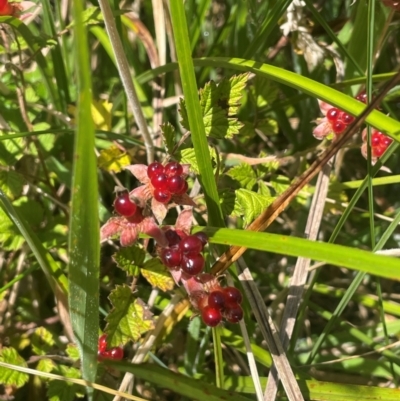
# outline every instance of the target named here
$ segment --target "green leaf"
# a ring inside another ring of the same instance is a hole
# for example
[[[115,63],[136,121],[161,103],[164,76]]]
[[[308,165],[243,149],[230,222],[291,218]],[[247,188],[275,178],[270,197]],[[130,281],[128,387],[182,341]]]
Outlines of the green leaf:
[[[22,138],[8,139],[4,139],[9,135],[2,133],[0,130],[0,136],[1,140],[0,145],[0,165],[7,166],[11,166],[15,165],[18,160],[21,159],[24,153],[25,146],[25,140]]]
[[[17,198],[21,194],[23,187],[24,181],[21,176],[21,175],[12,170],[8,171],[0,171],[0,188],[5,194],[7,196],[11,199]]]
[[[50,350],[53,346],[55,342],[52,334],[46,328],[42,327],[35,328],[35,330],[31,338],[32,350],[37,355],[46,355]]]
[[[128,247],[120,248],[113,256],[113,258],[116,263],[118,267],[127,272],[127,274],[131,276],[135,276],[135,277],[139,275],[139,269],[143,264],[145,259],[146,253],[143,249],[136,245]]]
[[[75,361],[78,361],[80,357],[78,348],[77,348],[75,344],[68,344],[66,350],[67,355],[72,359]]]
[[[269,136],[278,134],[279,129],[277,121],[273,119],[267,118],[269,119],[263,119],[258,121],[256,127],[259,131],[261,131],[264,135]]]
[[[249,90],[251,97],[257,108],[261,108],[270,105],[277,99],[278,95],[278,87],[271,80],[258,76],[256,76],[252,81],[252,85],[250,85]]]
[[[226,110],[228,115],[236,115],[241,105],[240,101],[243,95],[243,91],[247,83],[249,76],[248,72],[243,74],[235,75],[228,79],[224,78],[218,85],[218,104],[222,109]]]
[[[49,401],[74,401],[76,397],[83,398],[84,395],[82,387],[76,384],[69,382],[57,380],[53,380],[49,382],[47,394],[49,398]],[[71,367],[67,367],[63,365],[58,365],[59,367],[60,374],[66,377],[73,378],[77,379],[81,377],[79,370],[75,368]]]
[[[158,258],[151,258],[146,262],[141,270],[141,273],[145,278],[153,287],[157,287],[163,291],[169,291],[173,289],[175,284],[168,269],[164,266]]]
[[[175,135],[176,135],[174,126],[167,122],[161,125],[160,128],[163,135],[164,143],[167,149],[167,153],[171,155],[174,147],[175,145]]]
[[[230,169],[227,174],[229,176],[233,179],[239,182],[241,187],[251,190],[257,182],[257,177],[255,172],[250,165],[246,163],[243,163]]]
[[[177,151],[176,158],[180,163],[185,164],[189,164],[191,170],[198,174],[200,173],[199,166],[197,162],[196,154],[194,148],[188,148]],[[215,148],[209,147],[209,152],[211,156],[211,161],[215,161],[217,160]]]
[[[12,369],[0,366],[0,383],[7,386],[14,386],[18,388],[22,387],[29,379],[29,375]],[[4,347],[0,349],[0,362],[26,367],[28,366],[25,361],[18,353],[14,348]]]
[[[104,21],[104,20],[103,16],[99,7],[92,6],[87,8],[82,12],[82,16],[81,16],[83,24],[88,25],[93,25],[98,24]],[[74,27],[74,22],[71,22],[66,28],[66,29],[70,29]]]
[[[0,242],[4,250],[19,250],[25,241],[25,239],[21,236],[19,231],[8,217],[6,213],[2,210],[0,210]]]
[[[137,341],[142,334],[154,328],[154,324],[151,313],[141,299],[135,298],[131,290],[127,285],[118,286],[110,293],[109,298],[113,306],[113,308],[106,318],[107,324],[105,331],[107,335],[108,343],[110,347],[123,345],[130,341]]]
[[[274,198],[267,196],[258,194],[249,190],[241,188],[235,191],[236,196],[235,207],[233,215],[239,216],[243,216],[245,225],[250,223],[265,210],[268,205],[271,204]]]
[[[116,146],[112,146],[107,149],[102,150],[98,158],[98,163],[99,167],[108,172],[112,172],[117,173],[123,170],[127,166],[131,164],[129,155]]]
[[[36,366],[36,369],[42,372],[49,373],[53,371],[54,368],[55,370],[56,365],[54,361],[52,359],[46,358],[41,358]]]

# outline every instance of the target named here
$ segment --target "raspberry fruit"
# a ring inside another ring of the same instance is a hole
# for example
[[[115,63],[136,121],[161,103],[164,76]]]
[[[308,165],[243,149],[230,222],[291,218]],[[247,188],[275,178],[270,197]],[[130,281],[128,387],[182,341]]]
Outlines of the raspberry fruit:
[[[135,214],[126,218],[130,223],[138,224],[143,221],[144,218],[143,213],[143,209],[139,207],[137,207]]]
[[[106,351],[107,347],[107,343],[106,338],[107,338],[106,334],[104,334],[100,336],[98,340],[98,352],[101,353],[105,351]]]
[[[164,168],[164,170],[165,174],[169,177],[177,176],[181,176],[183,173],[183,169],[180,163],[176,162],[168,162]]]
[[[227,302],[231,303],[240,304],[241,304],[242,300],[242,295],[240,291],[235,287],[225,287],[224,289],[223,287],[223,292],[226,298]]]
[[[347,125],[352,123],[355,119],[354,117],[347,113],[343,112],[340,117],[339,117],[341,121],[342,121]]]
[[[164,167],[161,163],[157,162],[152,162],[148,167],[147,171],[147,175],[151,180],[153,176],[159,174],[164,173]]]
[[[360,101],[361,102],[366,103],[367,101],[367,94],[364,92],[362,92],[356,96],[356,100]]]
[[[159,174],[154,174],[151,179],[151,183],[155,189],[165,190],[167,189],[168,177],[163,173],[157,173]]]
[[[171,193],[167,190],[160,189],[156,188],[154,191],[153,195],[156,200],[161,203],[168,203],[171,199]]]
[[[346,128],[346,124],[342,121],[340,120],[336,120],[332,125],[332,129],[335,134],[341,134]]]
[[[188,188],[188,183],[186,181],[185,179],[181,190],[174,193],[177,195],[181,195],[187,192]]]
[[[170,192],[175,194],[180,192],[185,186],[185,182],[186,182],[184,178],[178,175],[179,176],[172,176],[168,177],[167,182],[167,187]]]
[[[201,240],[197,236],[193,235],[190,235],[181,240],[180,244],[179,242],[179,247],[183,253],[183,254],[188,255],[193,255],[198,254],[202,251],[203,247],[203,244]]]
[[[225,300],[226,300],[224,292],[223,292],[219,290],[215,290],[210,293],[208,297],[208,305],[213,308],[220,310],[224,309],[225,304]]]
[[[123,192],[118,194],[114,202],[114,208],[116,212],[120,215],[124,217],[129,217],[135,214],[135,213],[137,209],[137,205],[133,202],[130,200],[128,192]]]
[[[237,323],[241,320],[243,319],[243,311],[240,305],[234,303],[232,304],[227,304],[225,308],[224,315],[225,318],[228,322],[233,323]]]
[[[178,267],[180,265],[182,258],[182,254],[179,248],[164,248],[161,254],[161,259],[164,265],[170,268]]]
[[[181,238],[176,231],[169,229],[165,232],[165,234],[166,238],[170,247],[176,245],[178,245],[181,240]]]
[[[326,114],[327,119],[331,122],[333,122],[337,120],[339,116],[340,112],[340,110],[336,108],[330,108]]]
[[[200,253],[196,255],[192,255],[187,257],[183,256],[182,258],[181,265],[181,270],[189,275],[194,276],[198,274],[203,270],[204,264],[205,262],[203,257]]]
[[[116,348],[112,348],[109,352],[109,358],[115,360],[119,360],[123,359],[124,355],[124,352],[122,348],[120,347],[114,347]]]
[[[213,327],[217,326],[220,322],[221,322],[222,318],[221,312],[217,309],[210,307],[212,306],[207,306],[202,310],[201,314],[203,322],[208,326]]]
[[[208,242],[208,238],[207,234],[201,231],[196,233],[193,235],[200,239],[200,242],[201,240],[203,246],[202,249],[203,250],[205,246]]]

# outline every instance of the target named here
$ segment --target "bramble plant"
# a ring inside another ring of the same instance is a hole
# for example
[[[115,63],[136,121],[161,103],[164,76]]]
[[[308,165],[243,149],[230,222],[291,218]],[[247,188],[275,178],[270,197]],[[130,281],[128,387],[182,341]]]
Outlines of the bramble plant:
[[[265,400],[318,400],[369,399],[399,400],[397,341],[400,311],[397,294],[400,277],[397,227],[400,219],[397,189],[399,178],[400,20],[399,1],[253,1],[159,0],[119,3],[102,0],[98,3],[0,0],[0,339],[0,394],[7,399],[64,401],[128,399]]]

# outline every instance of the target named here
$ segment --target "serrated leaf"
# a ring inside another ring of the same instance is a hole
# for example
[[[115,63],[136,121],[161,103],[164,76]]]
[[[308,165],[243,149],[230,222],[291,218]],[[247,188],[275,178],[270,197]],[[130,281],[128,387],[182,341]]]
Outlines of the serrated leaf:
[[[80,357],[78,348],[77,347],[75,344],[68,344],[66,350],[67,355],[72,359],[75,361],[79,360]]]
[[[52,333],[49,332],[46,328],[42,327],[37,327],[34,332],[31,339],[32,347],[33,352],[37,355],[46,355],[55,343],[53,337]]]
[[[183,98],[181,98],[179,104],[179,113],[181,117],[181,121],[180,122],[183,127],[187,130],[190,131],[190,129],[187,112],[186,106],[185,102]]]
[[[253,168],[249,164],[245,163],[241,163],[241,164],[234,167],[229,170],[227,174],[229,176],[233,179],[239,182],[242,188],[245,188],[251,190],[257,182],[257,177],[255,172]]]
[[[187,148],[179,151],[176,155],[176,159],[182,164],[189,164],[190,166],[190,170],[196,173],[197,174],[199,174],[199,169],[195,154],[194,148]],[[209,146],[209,150],[212,161],[216,161],[216,152],[214,148]]]
[[[219,193],[220,202],[222,211],[224,215],[228,216],[232,215],[233,212],[235,207],[235,193],[231,190],[227,189]]]
[[[105,319],[108,323],[105,330],[108,339],[108,343],[110,347],[123,345],[129,341],[137,341],[142,334],[154,328],[154,324],[151,313],[141,299],[135,298],[131,290],[127,285],[118,286],[109,294],[109,299],[114,307]]]
[[[270,190],[264,181],[259,181],[258,184],[258,194],[266,196],[271,197],[271,193]]]
[[[232,214],[238,216],[243,216],[244,222],[246,225],[250,223],[258,216],[263,212],[268,205],[272,203],[273,199],[272,197],[261,195],[246,189],[241,188],[235,191],[236,197],[235,204],[235,208]]]
[[[42,358],[44,359],[40,359],[36,367],[36,369],[42,372],[49,373],[56,367],[56,365],[54,361],[48,358]]]
[[[276,175],[271,178],[270,183],[271,185],[275,190],[278,196],[279,195],[285,191],[289,186],[290,184],[290,180],[288,177],[280,175]]]
[[[277,134],[279,130],[277,121],[273,119],[264,119],[259,121],[258,120],[256,128],[261,131],[264,135],[268,136],[275,135]]]
[[[204,116],[204,124],[207,136],[209,136],[217,139],[230,138],[238,134],[243,125],[237,118],[227,117],[225,110],[219,110],[216,106],[210,114]]]
[[[19,196],[21,194],[24,182],[24,181],[21,175],[12,170],[8,171],[0,171],[0,189],[4,192],[6,196],[12,200]]]
[[[253,85],[251,86],[249,91],[253,96],[255,103],[258,108],[265,107],[275,101],[278,95],[278,88],[271,80],[260,77],[257,75],[253,81]]]
[[[0,241],[3,250],[19,250],[25,241],[25,240],[20,234],[3,210],[4,209],[0,209]]]
[[[98,163],[99,167],[106,171],[118,173],[122,170],[127,166],[131,164],[129,155],[125,152],[120,149],[116,146],[111,146],[110,148],[102,150],[98,158]]]
[[[92,6],[84,10],[82,14],[83,23],[86,25],[91,25],[98,24],[104,20],[104,19],[100,10],[99,7]],[[72,29],[74,22],[72,22],[65,28],[69,29]]]
[[[47,393],[50,401],[74,401],[76,397],[83,398],[84,396],[82,386],[69,382],[57,380],[53,380],[49,382]],[[79,379],[81,376],[79,370],[72,367],[67,367],[63,365],[59,365],[60,374],[66,377]]]
[[[248,81],[249,73],[240,74],[232,76],[229,80],[225,79],[218,85],[219,95],[219,106],[224,109],[227,109],[228,115],[232,115],[237,114],[238,110],[240,106],[240,101],[243,95],[243,91]],[[227,107],[224,107],[225,103]]]
[[[168,269],[164,266],[158,258],[152,258],[146,262],[141,270],[141,273],[145,278],[153,287],[157,287],[163,291],[168,291],[174,289],[174,282],[170,274]]]
[[[172,151],[175,145],[175,129],[173,125],[167,122],[168,123],[163,123],[160,127],[163,137],[165,146],[167,149],[167,153],[172,155]]]
[[[146,253],[143,249],[137,246],[131,246],[129,247],[120,248],[113,256],[113,258],[116,263],[118,267],[127,272],[128,275],[133,276],[139,276],[139,268],[143,265]]]
[[[18,388],[22,387],[29,379],[29,375],[18,371],[3,367],[0,367],[0,383],[4,385],[9,385],[14,386]],[[9,348],[5,347],[0,350],[0,361],[2,362],[20,366],[27,367],[27,365],[25,361],[18,353],[14,348]]]
[[[0,131],[0,137],[2,140],[0,142],[0,165],[8,166],[12,166],[24,155],[25,143],[24,138],[7,139],[3,139],[8,134],[5,134]]]

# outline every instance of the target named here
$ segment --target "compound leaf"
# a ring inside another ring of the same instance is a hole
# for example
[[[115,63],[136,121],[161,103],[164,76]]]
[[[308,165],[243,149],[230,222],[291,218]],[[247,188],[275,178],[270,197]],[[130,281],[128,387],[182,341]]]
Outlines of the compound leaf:
[[[172,290],[174,286],[174,282],[168,270],[161,262],[158,258],[152,258],[146,262],[141,270],[142,274],[145,278],[153,287],[157,287],[163,291],[167,291]]]

